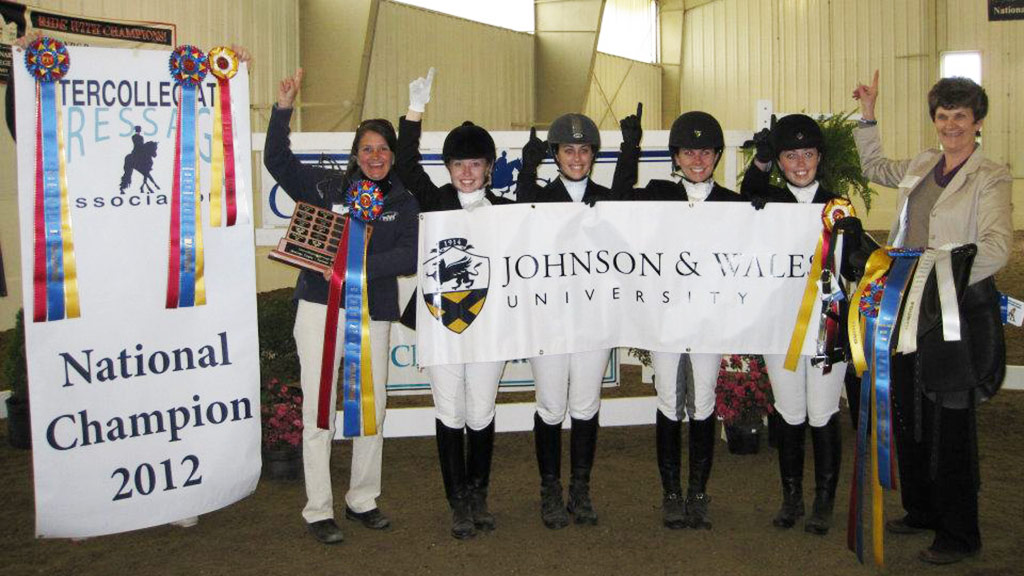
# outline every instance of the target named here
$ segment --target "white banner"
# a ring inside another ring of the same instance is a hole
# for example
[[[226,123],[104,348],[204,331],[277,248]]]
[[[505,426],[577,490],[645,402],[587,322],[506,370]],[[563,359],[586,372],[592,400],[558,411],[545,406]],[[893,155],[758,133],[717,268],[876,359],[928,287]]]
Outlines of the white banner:
[[[204,244],[206,305],[166,310],[169,228],[177,105],[168,68],[169,51],[69,47],[71,64],[69,74],[57,85],[66,147],[68,192],[81,299],[81,318],[32,322],[35,119],[35,86],[22,65],[15,66],[17,93],[19,211],[33,442],[38,537],[86,537],[153,526],[219,509],[253,492],[260,474],[259,368],[255,292],[248,81],[245,66],[231,82],[239,208],[238,226],[210,228],[207,198],[203,197],[202,240]],[[200,90],[198,141],[200,190],[209,191],[213,78],[208,76]],[[142,147],[152,158],[151,166],[136,161]],[[15,61],[22,62],[23,54],[16,50]]]
[[[519,205],[423,214],[419,243],[418,359],[420,365],[474,362],[626,346],[655,350],[706,353],[785,353],[810,268],[810,262],[821,228],[821,206],[772,204],[757,212],[748,203],[610,202],[591,208],[577,204]]]
[[[418,365],[416,332],[409,329],[398,322],[394,322],[391,329],[388,379],[387,386],[388,393],[392,395],[405,394],[430,394],[431,390],[427,371]],[[499,392],[512,392],[533,390],[534,382],[531,366],[527,359],[510,359],[506,364],[499,383]],[[612,353],[601,384],[606,387],[617,386],[619,381],[619,354]],[[416,285],[416,278],[411,276],[399,278],[400,303],[403,310],[412,295]],[[342,413],[338,411],[337,439],[342,439],[340,418]]]

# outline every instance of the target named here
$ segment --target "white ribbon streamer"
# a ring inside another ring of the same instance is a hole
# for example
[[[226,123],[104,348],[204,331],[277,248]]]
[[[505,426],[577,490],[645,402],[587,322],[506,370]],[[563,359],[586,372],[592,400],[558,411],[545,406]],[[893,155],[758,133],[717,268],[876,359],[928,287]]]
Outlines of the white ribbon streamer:
[[[928,248],[919,258],[917,266],[905,299],[900,331],[896,348],[896,353],[908,354],[916,352],[920,302],[927,279],[934,265],[936,252]]]
[[[960,316],[952,270],[951,253],[948,247],[945,247],[938,252],[935,263],[936,271],[936,277],[938,288],[942,315],[943,335],[945,341],[961,341]]]

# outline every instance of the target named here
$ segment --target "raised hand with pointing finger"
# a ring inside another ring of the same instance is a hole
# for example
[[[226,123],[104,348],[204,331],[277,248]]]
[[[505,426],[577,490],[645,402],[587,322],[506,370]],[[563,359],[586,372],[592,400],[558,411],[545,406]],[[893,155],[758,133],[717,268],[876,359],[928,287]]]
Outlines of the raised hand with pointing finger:
[[[296,98],[300,90],[304,71],[300,67],[293,76],[287,77],[280,81],[279,85],[278,94],[277,105],[279,109],[288,109],[293,107]]]
[[[864,120],[871,121],[875,121],[875,104],[877,99],[879,86],[879,71],[876,69],[870,86],[859,83],[853,92],[852,97],[860,102],[861,115]]]
[[[540,140],[537,136],[535,126],[531,130],[529,140],[524,146],[522,150],[523,171],[530,172],[535,174],[537,169],[546,157],[548,148],[547,142]]]
[[[635,148],[639,148],[642,138],[643,133],[641,120],[642,118],[643,106],[642,102],[638,102],[637,107],[636,114],[627,116],[620,121],[620,127],[622,134],[624,147]]]
[[[436,71],[435,67],[431,67],[428,72],[426,77],[420,77],[412,81],[409,85],[409,110],[415,112],[424,113],[426,104],[430,102],[432,84]]]

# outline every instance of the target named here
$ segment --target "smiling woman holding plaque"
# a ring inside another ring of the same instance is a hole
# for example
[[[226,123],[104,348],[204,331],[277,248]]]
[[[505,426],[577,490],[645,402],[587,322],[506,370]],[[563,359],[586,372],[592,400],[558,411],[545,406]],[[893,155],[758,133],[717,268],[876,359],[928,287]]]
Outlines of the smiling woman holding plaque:
[[[378,509],[376,499],[380,495],[383,439],[382,428],[385,413],[390,323],[399,318],[397,276],[415,273],[418,226],[418,203],[391,171],[397,139],[391,123],[382,119],[364,120],[357,128],[347,168],[343,174],[302,164],[291,151],[288,136],[292,109],[304,75],[301,68],[294,76],[282,79],[267,132],[264,162],[269,172],[293,200],[344,213],[352,196],[358,207],[371,206],[380,201],[365,248],[356,251],[355,258],[363,260],[357,267],[349,250],[347,266],[334,266],[331,282],[310,269],[300,272],[295,294],[298,304],[294,333],[300,358],[303,401],[303,453],[307,503],[302,514],[314,536],[324,544],[340,542],[343,536],[335,522],[329,463],[334,429],[335,382],[346,332],[338,327],[336,301],[343,303],[346,324],[354,324],[356,338],[344,342],[347,391],[373,404],[361,406],[361,426],[348,429],[356,414],[346,413],[346,436],[358,429],[362,434],[354,436],[351,473],[345,516],[372,529],[386,529],[391,521]],[[362,243],[365,235],[348,235]],[[347,281],[342,299],[341,280]]]

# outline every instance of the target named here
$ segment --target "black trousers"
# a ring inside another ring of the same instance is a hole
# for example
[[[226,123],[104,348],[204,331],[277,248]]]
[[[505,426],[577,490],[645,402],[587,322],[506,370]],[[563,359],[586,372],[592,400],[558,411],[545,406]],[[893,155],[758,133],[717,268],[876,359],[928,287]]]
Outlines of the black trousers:
[[[914,355],[905,356],[893,356],[893,377],[892,404],[902,503],[907,514],[906,521],[911,525],[935,529],[935,538],[932,547],[938,550],[972,552],[980,549],[981,541],[978,523],[978,503],[977,452],[974,410],[944,408],[924,396],[920,396],[922,430],[921,441],[914,438],[915,418]],[[937,457],[937,473],[932,475],[932,457]],[[934,418],[939,411],[938,427]]]

